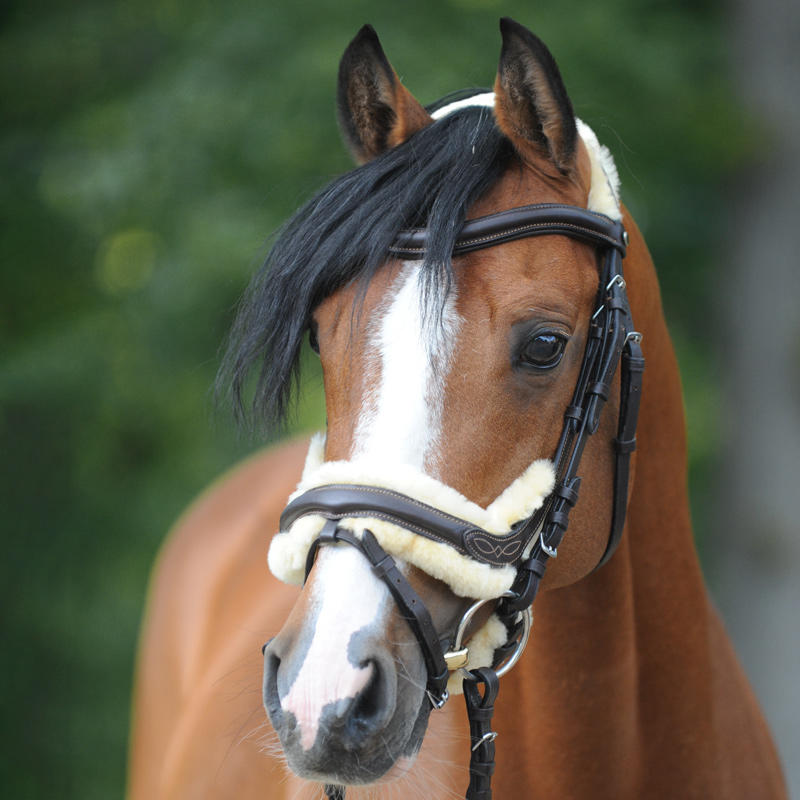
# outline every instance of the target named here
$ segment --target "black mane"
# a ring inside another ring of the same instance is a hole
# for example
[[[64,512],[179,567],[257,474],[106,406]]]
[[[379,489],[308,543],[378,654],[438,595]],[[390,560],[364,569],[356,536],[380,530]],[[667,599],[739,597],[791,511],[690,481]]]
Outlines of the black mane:
[[[247,417],[244,388],[248,375],[258,366],[258,378],[251,409],[254,417],[269,424],[281,424],[299,380],[299,359],[304,338],[314,307],[338,289],[357,279],[365,286],[387,257],[387,249],[400,229],[415,226],[429,226],[433,242],[423,263],[425,312],[438,313],[452,279],[451,250],[468,208],[497,180],[509,164],[513,151],[510,143],[497,128],[490,108],[466,107],[419,131],[403,144],[333,181],[294,214],[279,232],[262,268],[254,277],[240,305],[217,381],[217,389],[232,392],[237,417]]]

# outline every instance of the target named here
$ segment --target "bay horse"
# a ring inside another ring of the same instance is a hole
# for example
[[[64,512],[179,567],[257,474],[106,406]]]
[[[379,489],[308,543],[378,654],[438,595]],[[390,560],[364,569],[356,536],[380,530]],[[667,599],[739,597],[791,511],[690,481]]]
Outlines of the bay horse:
[[[258,454],[214,487],[186,514],[163,549],[153,581],[138,666],[129,783],[129,798],[458,797],[488,798],[495,746],[497,761],[492,787],[498,798],[784,798],[787,794],[770,734],[704,585],[693,542],[686,490],[686,440],[679,378],[652,262],[639,230],[621,203],[614,159],[575,115],[554,59],[536,35],[504,18],[499,68],[493,91],[463,94],[425,108],[402,85],[369,25],[349,44],[340,64],[338,107],[344,137],[360,166],[321,191],[284,227],[242,307],[233,331],[228,373],[239,398],[251,367],[259,371],[255,405],[264,418],[279,419],[287,409],[305,335],[321,358],[327,411],[327,434]],[[503,676],[493,722],[489,711],[503,659],[520,657],[529,622],[527,605],[541,581],[531,643],[515,668]],[[634,439],[643,339],[648,363],[634,455]],[[268,551],[271,570],[296,587],[270,582],[263,573],[267,533],[279,530]],[[472,710],[469,733],[452,698],[463,689]]]

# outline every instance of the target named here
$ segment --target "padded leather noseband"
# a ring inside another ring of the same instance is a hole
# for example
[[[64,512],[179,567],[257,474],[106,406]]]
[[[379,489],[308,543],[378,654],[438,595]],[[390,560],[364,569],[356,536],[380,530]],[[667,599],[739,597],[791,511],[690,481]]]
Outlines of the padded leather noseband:
[[[287,530],[299,518],[312,514],[335,520],[347,518],[368,518],[385,520],[432,540],[446,543],[462,554],[493,566],[502,566],[516,563],[539,528],[544,509],[538,509],[531,519],[536,523],[528,526],[521,525],[504,534],[493,534],[471,523],[401,493],[380,487],[350,484],[335,484],[312,488],[290,503],[283,512],[281,519],[281,530]]]
[[[540,204],[516,208],[465,222],[455,242],[453,256],[523,238],[548,234],[564,235],[595,245],[599,254],[600,280],[596,308],[591,319],[583,360],[571,401],[565,410],[563,427],[553,459],[556,471],[555,487],[543,506],[503,535],[494,534],[398,492],[374,486],[339,484],[312,488],[291,502],[281,516],[281,530],[287,531],[297,519],[313,513],[328,520],[307,555],[307,575],[321,543],[344,542],[359,549],[371,563],[374,571],[387,585],[420,644],[428,672],[428,693],[436,707],[445,702],[447,673],[443,657],[445,646],[439,639],[424,605],[397,567],[368,530],[360,537],[338,526],[341,520],[354,517],[376,518],[389,521],[423,537],[448,544],[460,553],[491,566],[515,565],[517,572],[511,595],[500,600],[497,613],[506,624],[510,640],[518,629],[519,613],[533,602],[550,557],[554,557],[567,529],[570,512],[578,500],[580,481],[577,471],[588,437],[598,430],[601,412],[610,394],[617,367],[621,362],[619,421],[613,445],[615,451],[611,530],[599,567],[611,557],[621,538],[627,509],[630,456],[634,449],[644,361],[640,345],[642,336],[634,330],[621,267],[628,240],[622,222],[584,208],[555,204]],[[473,688],[465,692],[474,743],[468,800],[491,797],[490,780],[494,765],[494,735],[489,729],[496,682],[492,670],[476,670],[472,677],[487,687],[483,696]],[[428,229],[402,230],[389,250],[392,255],[411,261],[424,258],[429,237]],[[329,797],[344,797],[337,787],[326,787]],[[494,662],[503,657],[501,647]]]

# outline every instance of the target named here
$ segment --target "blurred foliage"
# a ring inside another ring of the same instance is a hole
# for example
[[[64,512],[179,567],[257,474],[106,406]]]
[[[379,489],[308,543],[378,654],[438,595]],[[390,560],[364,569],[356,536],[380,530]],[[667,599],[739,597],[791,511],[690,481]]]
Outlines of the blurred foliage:
[[[122,794],[133,659],[148,570],[168,526],[198,491],[255,445],[237,436],[224,415],[213,425],[208,393],[234,302],[264,253],[266,237],[314,189],[350,166],[335,128],[333,100],[338,57],[361,23],[372,21],[403,80],[424,103],[463,86],[490,86],[499,52],[498,16],[509,14],[538,32],[557,56],[578,112],[616,153],[627,202],[639,220],[660,268],[667,311],[685,371],[694,476],[700,487],[715,446],[715,382],[703,344],[709,329],[709,276],[720,223],[720,185],[749,147],[749,132],[731,98],[719,9],[712,1],[566,0],[535,8],[521,0],[411,0],[377,6],[364,0],[307,0],[303,3],[212,3],[208,0],[74,0],[70,2],[5,2],[0,13],[0,195],[2,287],[0,325],[0,485],[4,549],[0,577],[4,626],[4,700],[0,780],[7,797],[109,798]],[[304,398],[295,430],[318,426],[323,413],[318,391]]]

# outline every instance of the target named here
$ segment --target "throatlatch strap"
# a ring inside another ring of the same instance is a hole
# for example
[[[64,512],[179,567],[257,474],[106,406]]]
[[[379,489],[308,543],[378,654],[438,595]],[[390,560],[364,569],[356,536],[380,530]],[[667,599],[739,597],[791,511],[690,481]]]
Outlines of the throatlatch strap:
[[[598,568],[607,562],[613,554],[622,536],[627,509],[630,467],[630,458],[636,447],[636,433],[642,386],[642,379],[645,362],[639,342],[636,338],[630,338],[625,345],[625,351],[622,357],[619,424],[617,437],[614,441],[615,451],[615,465],[611,531],[606,549],[598,564]]]

